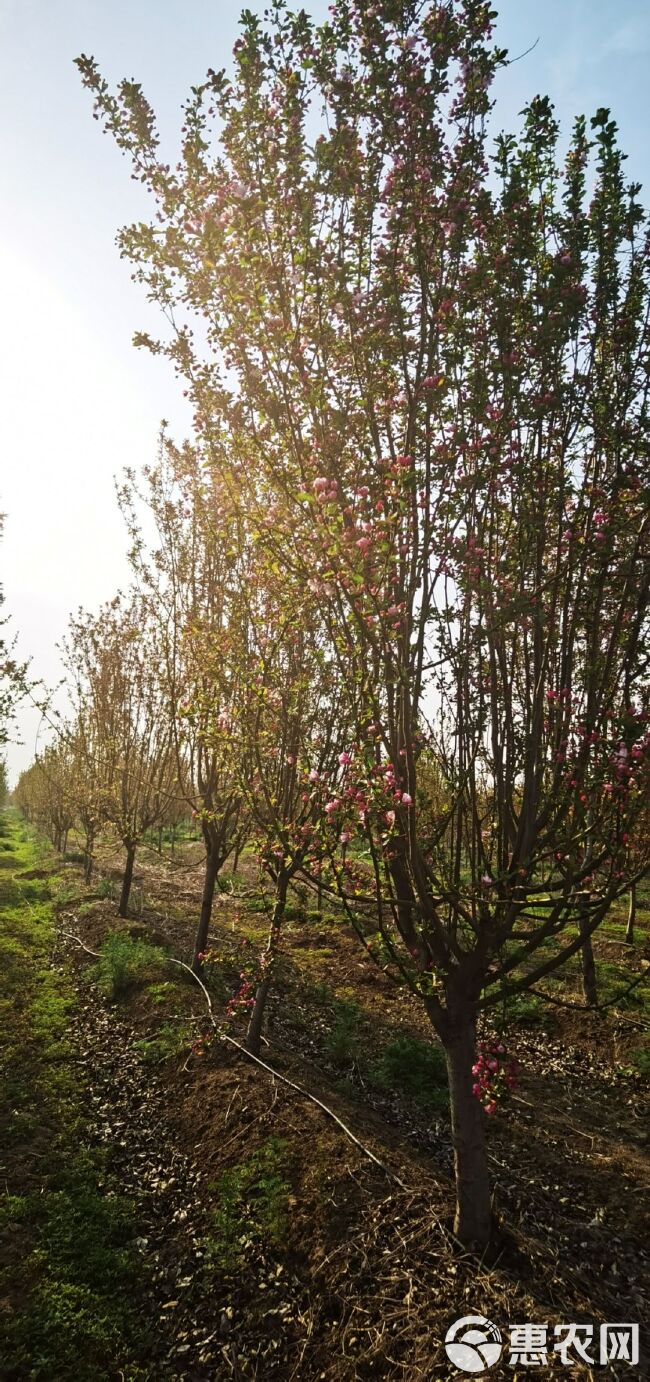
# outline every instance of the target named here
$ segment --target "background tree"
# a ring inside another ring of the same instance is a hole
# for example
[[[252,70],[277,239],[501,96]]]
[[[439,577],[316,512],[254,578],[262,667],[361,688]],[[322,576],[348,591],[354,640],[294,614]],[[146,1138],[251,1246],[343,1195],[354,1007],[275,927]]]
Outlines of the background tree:
[[[101,813],[112,823],[127,854],[119,906],[119,916],[127,915],[137,845],[160,818],[177,787],[167,686],[161,674],[161,650],[143,602],[135,595],[129,604],[118,596],[95,616],[81,612],[71,623],[65,650],[66,664],[74,677],[87,710],[89,739],[94,746]]]
[[[68,835],[74,823],[75,817],[74,768],[69,742],[65,733],[60,735],[39,754],[32,765],[20,775],[14,794],[16,802],[27,818],[49,837],[55,850],[65,854]]]
[[[241,651],[233,636],[239,587],[231,509],[218,481],[201,467],[200,458],[189,446],[178,452],[163,437],[158,466],[145,471],[145,495],[136,496],[135,477],[129,476],[119,495],[131,538],[131,560],[159,640],[179,789],[186,804],[200,823],[206,854],[203,894],[193,954],[193,968],[200,970],[199,956],[207,949],[214,894],[222,868],[233,852],[238,853],[247,831],[236,752],[229,730],[240,685]],[[138,497],[155,523],[156,541],[151,551],[144,542],[137,506]]]
[[[232,732],[242,770],[241,789],[264,871],[273,883],[274,901],[267,944],[249,1000],[251,1008],[246,1047],[254,1054],[259,1054],[264,1014],[278,952],[289,887],[299,873],[312,873],[323,855],[319,827],[323,819],[320,784],[333,778],[337,768],[345,722],[337,705],[337,666],[314,603],[266,565],[262,548],[258,567],[251,563],[245,590],[245,624],[240,637],[247,656],[234,709]]]
[[[70,744],[72,783],[71,791],[73,798],[76,818],[83,834],[84,864],[84,875],[86,883],[90,883],[93,870],[95,844],[105,818],[102,803],[101,761],[100,746],[96,738],[96,722],[86,704],[79,708],[76,721],[70,730]]]
[[[0,615],[0,754],[8,742],[12,725],[17,701],[31,689],[27,679],[28,663],[20,663],[14,658],[15,640],[6,641],[5,633],[9,618]],[[0,756],[0,767],[6,791],[7,780],[6,763],[4,757]],[[0,612],[5,602],[2,584],[0,584]],[[0,512],[0,540],[2,536],[5,515]]]

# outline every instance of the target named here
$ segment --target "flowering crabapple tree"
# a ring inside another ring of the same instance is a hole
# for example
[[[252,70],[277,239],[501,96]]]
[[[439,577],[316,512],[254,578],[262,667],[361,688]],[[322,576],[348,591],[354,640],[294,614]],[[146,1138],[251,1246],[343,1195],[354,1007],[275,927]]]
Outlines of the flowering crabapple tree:
[[[28,663],[18,663],[14,656],[15,646],[15,638],[7,642],[5,635],[9,619],[0,613],[0,751],[7,745],[14,722],[16,705],[25,696],[34,690],[27,678]],[[0,756],[0,779],[5,795],[7,784],[6,761]],[[0,512],[0,540],[2,536],[5,515]],[[5,602],[2,585],[0,583],[0,611]]]
[[[160,674],[160,648],[141,599],[135,594],[129,602],[118,596],[94,615],[82,611],[70,621],[70,631],[63,650],[71,689],[83,703],[95,747],[101,812],[114,826],[127,854],[118,911],[121,917],[127,916],[137,846],[149,829],[156,825],[177,788],[168,700],[164,680]]]
[[[281,572],[270,570],[264,548],[258,549],[255,567],[255,544],[246,585],[246,627],[241,636],[249,657],[235,708],[233,735],[242,772],[241,785],[262,867],[274,886],[274,900],[267,943],[253,981],[246,977],[239,995],[239,1005],[250,1007],[246,1049],[259,1055],[264,1015],[279,949],[289,887],[297,875],[318,872],[322,855],[322,785],[334,780],[338,769],[345,721],[337,709],[338,671],[315,605],[287,581]]]
[[[492,42],[494,11],[481,0],[426,4],[415,0],[337,1],[321,28],[277,0],[264,21],[245,12],[231,75],[211,72],[186,105],[181,160],[173,170],[162,160],[153,113],[136,83],[111,92],[91,58],[78,61],[97,111],[155,200],[154,221],[121,232],[120,247],[173,328],[165,339],[139,342],[168,356],[185,381],[205,450],[252,523],[265,524],[267,558],[312,591],[344,669],[340,707],[358,718],[332,808],[330,849],[353,831],[367,851],[367,873],[342,880],[358,913],[377,915],[378,949],[419,997],[445,1049],[449,1074],[457,1190],[455,1232],[466,1245],[486,1246],[491,1230],[490,1189],[476,1043],[479,1013],[514,992],[539,985],[587,941],[614,901],[648,870],[648,851],[628,849],[648,783],[648,526],[648,234],[635,185],[627,185],[615,125],[606,110],[576,120],[565,156],[550,102],[533,99],[517,135],[490,135],[490,83],[506,56]],[[582,931],[566,930],[581,907]]]
[[[84,875],[86,883],[90,883],[92,877],[95,845],[104,821],[101,797],[101,784],[98,771],[100,762],[98,748],[94,738],[94,722],[92,717],[86,713],[85,708],[78,707],[76,718],[67,731],[72,764],[72,783],[71,788],[77,824],[83,833]]]
[[[249,829],[240,782],[235,745],[230,732],[234,705],[241,682],[242,651],[234,632],[237,621],[238,575],[235,562],[236,542],[228,501],[218,476],[201,468],[199,455],[188,446],[177,449],[163,436],[158,465],[145,471],[145,493],[138,496],[135,477],[129,473],[119,495],[131,538],[131,561],[143,596],[158,631],[167,694],[179,789],[201,827],[206,855],[201,907],[191,963],[198,974],[208,942],[214,895],[222,868],[233,852],[238,855]],[[156,537],[150,551],[145,543],[138,513],[138,498],[154,522]]]
[[[16,802],[26,818],[48,835],[55,850],[65,854],[68,834],[75,822],[74,764],[69,742],[65,733],[60,733],[34,760],[30,767],[20,774],[14,794]]]

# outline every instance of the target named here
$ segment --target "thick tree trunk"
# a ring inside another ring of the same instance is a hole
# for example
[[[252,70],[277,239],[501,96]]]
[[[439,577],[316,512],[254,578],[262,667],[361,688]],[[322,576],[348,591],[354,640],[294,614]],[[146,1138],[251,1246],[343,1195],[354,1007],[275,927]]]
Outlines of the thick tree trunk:
[[[128,914],[128,906],[132,883],[136,848],[135,844],[127,846],[127,855],[118,910],[119,917],[126,918]]]
[[[589,917],[588,904],[588,897],[583,896],[580,901],[578,917],[580,933],[582,937],[581,954],[583,994],[587,1005],[591,1007],[597,1006],[598,1000],[595,964],[591,936],[588,932]]]
[[[205,873],[200,916],[195,939],[192,967],[195,974],[200,974],[202,965],[199,957],[207,948],[215,887],[219,868],[219,859],[215,847],[211,846],[206,852]]]
[[[445,1047],[449,1084],[456,1187],[455,1235],[466,1248],[482,1251],[489,1245],[492,1223],[492,1214],[484,1112],[479,1100],[471,1091],[475,1081],[472,1071],[476,1056],[475,1023],[469,1014],[466,1020],[457,1021],[446,1036]]]
[[[264,976],[257,988],[246,1037],[246,1048],[251,1054],[259,1056],[263,1022],[267,1000],[271,985],[272,965],[278,942],[280,929],[286,905],[287,892],[289,881],[289,875],[283,871],[278,878],[276,888],[276,897],[265,958],[266,962]]]
[[[629,896],[629,906],[626,931],[625,940],[627,944],[634,945],[634,934],[636,917],[637,895],[637,891],[636,882],[630,885]]]

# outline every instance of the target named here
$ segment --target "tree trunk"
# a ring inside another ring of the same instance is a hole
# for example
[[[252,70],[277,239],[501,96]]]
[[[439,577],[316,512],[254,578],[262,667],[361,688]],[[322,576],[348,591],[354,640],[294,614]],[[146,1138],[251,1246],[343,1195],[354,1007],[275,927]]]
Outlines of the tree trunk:
[[[64,859],[67,851],[68,831],[67,829],[63,832],[62,847],[62,852]]]
[[[277,947],[282,919],[285,911],[289,874],[282,871],[278,878],[276,886],[276,897],[266,953],[264,976],[258,986],[246,1036],[246,1049],[252,1054],[258,1056],[260,1051],[263,1019],[271,983],[273,961]]]
[[[206,950],[207,946],[215,888],[219,866],[219,860],[216,848],[212,846],[207,849],[206,856],[203,891],[200,916],[195,939],[192,967],[195,974],[200,975],[202,965],[199,956]]]
[[[629,906],[626,931],[625,940],[627,944],[634,945],[634,933],[636,917],[637,895],[637,889],[636,882],[630,885],[629,896]]]
[[[163,827],[159,825],[158,831],[158,835],[157,852],[162,856],[163,838]]]
[[[84,878],[87,885],[91,882],[93,867],[94,834],[91,830],[86,832],[84,854],[85,854],[84,873]]]
[[[492,1216],[485,1127],[485,1115],[479,1099],[471,1092],[475,1081],[471,1071],[476,1059],[475,1024],[470,1014],[463,1020],[459,1020],[449,1032],[445,1040],[445,1051],[449,1083],[456,1189],[455,1235],[465,1247],[482,1251],[488,1246],[491,1234]]]
[[[589,917],[588,904],[588,895],[583,895],[580,900],[578,917],[579,923],[579,929],[582,937],[581,954],[583,994],[587,1005],[591,1007],[597,1006],[598,1000],[596,981],[596,974],[591,935],[588,932]]]
[[[128,906],[131,889],[136,849],[135,844],[127,845],[127,854],[120,899],[118,913],[120,917],[126,918],[128,914]]]

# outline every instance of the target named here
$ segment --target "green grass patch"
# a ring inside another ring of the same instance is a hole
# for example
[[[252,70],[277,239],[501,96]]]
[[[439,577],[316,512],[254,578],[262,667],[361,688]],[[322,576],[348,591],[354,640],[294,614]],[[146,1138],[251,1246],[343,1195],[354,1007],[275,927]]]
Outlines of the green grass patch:
[[[47,1382],[103,1382],[122,1376],[133,1381],[151,1376],[147,1365],[148,1339],[134,1299],[143,1268],[134,1241],[138,1231],[131,1204],[116,1193],[105,1151],[83,1150],[85,1119],[80,1070],[72,1063],[67,1026],[76,999],[68,976],[48,963],[55,936],[46,879],[19,875],[40,872],[41,848],[13,813],[3,819],[3,841],[10,843],[13,868],[0,873],[0,1008],[7,1068],[0,1090],[0,1156],[5,1192],[0,1199],[0,1353],[6,1368],[2,1376]]]
[[[281,1139],[271,1136],[247,1159],[223,1175],[216,1184],[218,1202],[213,1214],[213,1231],[205,1244],[206,1265],[209,1269],[236,1272],[254,1245],[280,1246],[286,1238],[291,1187],[287,1175],[286,1154],[288,1145]]]
[[[155,978],[167,968],[165,951],[140,939],[133,939],[126,933],[114,932],[108,936],[101,946],[99,959],[95,967],[95,977],[99,988],[111,1001],[121,997],[132,988]]]
[[[139,1052],[143,1060],[148,1063],[161,1063],[179,1055],[187,1050],[193,1036],[193,1029],[191,1025],[186,1023],[168,1023],[161,1026],[155,1036],[134,1042],[134,1046]]]
[[[646,1042],[634,1048],[628,1053],[628,1061],[631,1068],[645,1079],[650,1079],[650,1043]]]
[[[362,1010],[356,1002],[338,1000],[334,1004],[334,1011],[335,1021],[326,1041],[326,1050],[331,1059],[338,1065],[345,1065],[353,1060],[357,1052],[359,1044],[360,1028],[363,1015]]]
[[[369,1075],[373,1084],[380,1088],[407,1094],[423,1107],[437,1109],[445,1107],[448,1101],[447,1073],[444,1052],[441,1046],[402,1033],[385,1045],[376,1063],[370,1068]]]

